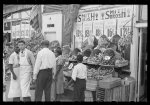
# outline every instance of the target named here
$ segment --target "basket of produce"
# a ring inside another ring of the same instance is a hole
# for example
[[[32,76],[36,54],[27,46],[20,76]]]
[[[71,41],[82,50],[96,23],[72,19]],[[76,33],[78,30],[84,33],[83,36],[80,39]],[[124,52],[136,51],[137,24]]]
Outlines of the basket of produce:
[[[113,78],[109,78],[102,80],[98,81],[98,86],[101,88],[108,89],[116,87],[121,85],[121,79],[119,78],[115,78],[111,77]]]
[[[99,76],[106,76],[112,74],[114,71],[114,67],[110,66],[100,66],[98,70],[99,74]]]
[[[115,67],[121,67],[129,65],[128,64],[128,60],[121,59],[123,60],[116,60],[115,65]]]
[[[104,51],[102,60],[101,65],[115,65],[115,53],[112,49],[108,49]]]
[[[99,75],[98,72],[99,71],[93,68],[89,69],[87,71],[87,78],[89,79],[96,80],[98,75]]]
[[[88,64],[93,64],[97,65],[101,62],[100,61],[99,57],[89,57],[87,61]]]

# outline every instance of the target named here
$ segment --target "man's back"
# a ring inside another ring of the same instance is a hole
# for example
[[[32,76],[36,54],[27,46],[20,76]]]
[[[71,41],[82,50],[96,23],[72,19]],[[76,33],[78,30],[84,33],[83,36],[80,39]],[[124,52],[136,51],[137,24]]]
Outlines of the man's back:
[[[51,68],[53,67],[53,64],[55,60],[55,56],[53,52],[47,48],[43,48],[40,52],[39,50],[38,56],[39,54],[41,61],[40,69]]]

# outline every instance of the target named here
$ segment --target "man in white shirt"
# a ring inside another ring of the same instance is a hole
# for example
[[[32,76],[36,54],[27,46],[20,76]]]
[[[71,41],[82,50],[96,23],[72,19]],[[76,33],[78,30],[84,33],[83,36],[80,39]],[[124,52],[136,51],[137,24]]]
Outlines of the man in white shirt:
[[[49,49],[49,41],[45,40],[43,41],[42,41],[41,45],[43,49],[38,52],[36,61],[33,75],[34,82],[36,80],[35,98],[35,101],[41,101],[42,99],[43,92],[44,90],[45,97],[45,101],[50,101],[50,95],[52,80],[55,76],[56,72],[56,59],[54,53],[50,50]]]
[[[86,87],[87,73],[87,69],[86,65],[82,64],[83,58],[83,56],[82,55],[78,55],[77,58],[78,64],[75,66],[74,67],[72,74],[72,78],[74,81],[74,101],[84,101],[85,97],[84,90],[85,92]]]

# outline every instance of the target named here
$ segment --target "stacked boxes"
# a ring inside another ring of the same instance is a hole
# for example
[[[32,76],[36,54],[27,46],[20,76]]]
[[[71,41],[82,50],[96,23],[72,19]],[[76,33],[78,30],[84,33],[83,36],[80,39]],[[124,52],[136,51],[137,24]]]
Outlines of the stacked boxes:
[[[97,101],[104,101],[109,102],[113,101],[118,102],[124,102],[135,101],[135,88],[136,84],[135,79],[129,77],[127,80],[123,80],[121,81],[122,83],[121,85],[118,81],[120,80],[118,79],[114,79],[110,80],[110,81],[109,83],[107,79],[107,84],[104,83],[104,81],[99,82],[99,87],[97,87],[96,94]]]

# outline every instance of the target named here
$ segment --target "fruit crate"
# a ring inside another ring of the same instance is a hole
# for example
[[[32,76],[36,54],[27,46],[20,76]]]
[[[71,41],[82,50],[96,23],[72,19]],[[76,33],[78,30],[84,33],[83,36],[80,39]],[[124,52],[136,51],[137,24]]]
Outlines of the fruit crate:
[[[106,89],[98,87],[96,89],[96,101],[104,102],[105,98],[105,95]]]
[[[113,78],[108,78],[103,80],[99,80],[98,83],[98,87],[104,88],[105,89],[110,89],[121,85],[121,79],[119,78],[115,78],[111,77]]]
[[[111,101],[120,102],[122,99],[122,93],[121,95],[122,89],[121,91],[122,87],[121,86],[117,86],[119,87],[116,87],[109,89],[102,88],[98,87],[96,91],[96,100],[100,102],[113,102]]]
[[[90,91],[86,90],[85,93],[85,102],[93,102],[93,100],[92,91]]]
[[[96,80],[88,79],[86,82],[86,90],[95,91],[98,85],[98,81]]]

